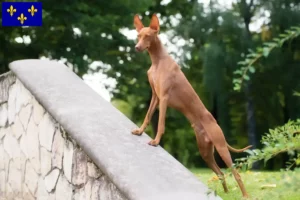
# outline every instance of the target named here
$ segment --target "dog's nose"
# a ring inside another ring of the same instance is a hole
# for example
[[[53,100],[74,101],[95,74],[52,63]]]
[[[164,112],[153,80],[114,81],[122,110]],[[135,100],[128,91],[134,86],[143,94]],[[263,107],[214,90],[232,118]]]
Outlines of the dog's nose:
[[[140,51],[140,47],[137,45],[136,44],[135,49],[136,51]]]

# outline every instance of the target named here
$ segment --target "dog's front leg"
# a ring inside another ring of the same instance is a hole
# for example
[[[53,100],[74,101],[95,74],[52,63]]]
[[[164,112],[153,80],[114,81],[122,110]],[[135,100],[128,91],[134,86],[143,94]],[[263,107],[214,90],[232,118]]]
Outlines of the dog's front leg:
[[[162,136],[165,130],[165,119],[167,108],[168,101],[168,97],[167,95],[160,99],[159,106],[159,117],[158,128],[157,133],[155,139],[150,141],[148,144],[153,146],[157,146],[160,142]]]
[[[141,135],[144,131],[150,122],[155,110],[157,106],[159,101],[157,96],[155,92],[153,90],[152,92],[152,96],[149,108],[148,109],[148,110],[143,123],[141,127],[139,128],[134,129],[132,132],[132,134],[137,135]]]

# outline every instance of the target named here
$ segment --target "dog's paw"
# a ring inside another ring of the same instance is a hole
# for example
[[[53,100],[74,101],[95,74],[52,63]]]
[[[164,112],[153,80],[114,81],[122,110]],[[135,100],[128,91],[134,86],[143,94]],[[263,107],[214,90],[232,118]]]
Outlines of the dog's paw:
[[[131,131],[131,133],[135,135],[139,135],[138,136],[142,135],[143,131],[139,128],[137,128]]]
[[[152,140],[147,143],[152,146],[157,146],[159,143],[160,142],[156,140]]]

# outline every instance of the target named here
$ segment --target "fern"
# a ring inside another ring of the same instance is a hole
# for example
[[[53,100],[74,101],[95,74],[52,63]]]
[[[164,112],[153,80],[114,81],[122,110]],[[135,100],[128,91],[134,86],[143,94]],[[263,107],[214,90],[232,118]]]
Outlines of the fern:
[[[250,74],[254,74],[256,70],[254,66],[254,64],[258,62],[263,57],[267,58],[272,50],[276,48],[280,48],[285,42],[293,39],[300,36],[300,25],[298,26],[294,26],[287,30],[282,34],[275,38],[270,42],[268,42],[264,43],[261,47],[257,47],[256,51],[254,51],[250,49],[248,54],[246,55],[246,59],[242,61],[238,62],[238,65],[241,65],[241,68],[235,71],[234,74],[237,76],[233,79],[234,89],[234,90],[239,91],[240,91],[244,82],[250,80]]]

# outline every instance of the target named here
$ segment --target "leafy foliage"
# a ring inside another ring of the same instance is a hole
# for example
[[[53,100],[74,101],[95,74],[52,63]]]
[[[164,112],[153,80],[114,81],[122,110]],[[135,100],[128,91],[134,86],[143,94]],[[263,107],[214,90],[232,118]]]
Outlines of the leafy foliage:
[[[240,91],[241,88],[244,82],[250,80],[249,76],[250,74],[254,74],[256,70],[255,66],[259,60],[263,58],[267,58],[272,51],[273,49],[281,47],[284,43],[293,39],[300,36],[300,26],[294,26],[287,30],[286,29],[285,33],[278,35],[280,36],[275,38],[270,42],[265,42],[262,47],[258,47],[257,46],[256,51],[254,51],[250,49],[248,54],[245,56],[245,60],[238,62],[238,63],[241,67],[233,73],[238,76],[233,79],[234,86],[234,90]]]
[[[245,150],[250,155],[243,158],[235,159],[240,163],[237,165],[245,169],[246,168],[250,168],[254,162],[258,161],[263,160],[265,164],[269,160],[273,157],[281,153],[286,152],[293,158],[287,163],[287,169],[289,169],[293,166],[300,166],[300,119],[293,121],[292,120],[282,126],[278,127],[274,129],[270,129],[268,133],[263,136],[261,142],[265,146],[261,149]]]
[[[281,199],[285,196],[285,191],[299,192],[300,184],[300,177],[296,176],[300,174],[300,119],[294,121],[290,121],[282,126],[278,127],[274,129],[270,129],[268,133],[263,136],[261,141],[264,145],[262,149],[245,150],[249,155],[246,157],[236,159],[237,163],[235,166],[240,168],[244,171],[250,168],[256,162],[263,160],[264,164],[265,164],[272,158],[282,153],[287,153],[290,157],[289,161],[286,162],[286,166],[285,170],[281,170],[282,175],[279,179],[270,181],[282,184],[282,190],[277,191],[268,193],[266,197],[277,196]],[[293,171],[290,169],[294,169]]]
[[[98,64],[95,68],[88,68],[93,61],[100,61],[105,64],[117,68],[123,67],[123,64],[131,63],[127,59],[133,50],[133,41],[129,41],[119,30],[126,25],[131,25],[134,14],[139,10],[146,10],[152,3],[146,0],[134,1],[113,0],[115,1],[95,1],[89,2],[82,0],[51,1],[41,0],[43,4],[43,27],[5,27],[0,29],[0,42],[2,51],[0,51],[0,74],[8,70],[8,63],[18,59],[40,58],[45,57],[51,59],[61,59],[80,76],[90,72],[95,72],[106,68]],[[124,52],[119,50],[120,46],[124,48]]]

